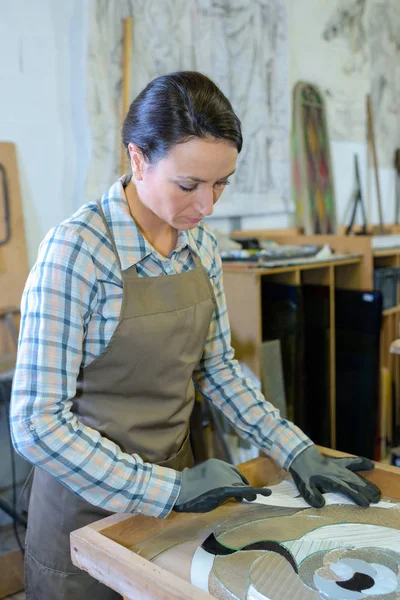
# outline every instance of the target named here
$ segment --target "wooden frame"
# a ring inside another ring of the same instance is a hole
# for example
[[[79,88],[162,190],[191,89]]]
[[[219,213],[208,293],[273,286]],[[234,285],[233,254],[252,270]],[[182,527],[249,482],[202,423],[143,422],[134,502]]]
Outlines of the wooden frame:
[[[133,17],[126,17],[123,22],[123,49],[122,72],[122,89],[121,126],[128,111],[130,103],[130,92],[131,70],[132,41],[133,29]],[[120,158],[120,171],[121,175],[126,172],[127,158],[125,147],[121,143]]]
[[[209,600],[210,595],[171,573],[144,559],[128,548],[153,536],[176,523],[182,527],[194,519],[201,519],[202,515],[179,513],[172,513],[167,519],[163,520],[127,514],[117,514],[75,531],[71,533],[71,554],[73,563],[103,583],[124,596],[125,600]],[[261,486],[276,481],[284,472],[268,458],[260,457],[240,466],[241,470],[253,486]],[[400,468],[377,464],[374,471],[362,474],[368,479],[380,487],[384,496],[392,498],[400,498]],[[321,449],[326,455],[337,457],[346,454],[326,449]],[[222,519],[226,514],[229,503],[215,510],[220,512]]]
[[[16,145],[11,142],[0,142],[0,163],[5,168],[10,207],[10,225],[11,229],[9,241],[0,246],[0,285],[1,289],[0,308],[2,310],[10,306],[19,306],[20,300],[29,271],[27,247],[26,243],[22,202],[20,188]]]

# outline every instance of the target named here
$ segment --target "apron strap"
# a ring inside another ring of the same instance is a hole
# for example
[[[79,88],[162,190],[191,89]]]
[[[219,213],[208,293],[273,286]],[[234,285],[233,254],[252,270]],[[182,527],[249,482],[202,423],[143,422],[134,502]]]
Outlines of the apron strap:
[[[197,268],[203,268],[203,266],[200,257],[190,248],[188,249],[190,249],[193,260],[196,267]]]

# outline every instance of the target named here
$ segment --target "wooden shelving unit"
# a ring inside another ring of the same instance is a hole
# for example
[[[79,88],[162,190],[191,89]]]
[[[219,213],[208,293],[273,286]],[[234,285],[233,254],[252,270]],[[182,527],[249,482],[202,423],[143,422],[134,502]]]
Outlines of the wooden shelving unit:
[[[260,374],[260,362],[259,349],[263,340],[262,325],[262,312],[261,281],[264,276],[275,282],[297,285],[308,284],[329,286],[330,294],[330,391],[329,395],[330,417],[330,441],[332,449],[336,447],[336,420],[335,345],[335,288],[370,291],[374,289],[373,273],[375,267],[386,266],[400,266],[400,248],[393,248],[373,250],[371,236],[308,236],[292,234],[286,235],[281,231],[275,235],[271,230],[234,231],[232,237],[237,240],[254,237],[260,240],[276,241],[283,244],[316,244],[320,246],[327,244],[338,253],[358,254],[359,258],[352,258],[337,262],[298,265],[289,267],[265,269],[248,269],[227,264],[224,267],[224,284],[232,333],[232,342],[238,359],[244,362],[259,378]],[[390,344],[399,337],[400,315],[400,296],[399,303],[396,307],[383,311],[383,322],[381,336],[381,350],[380,369],[381,377],[385,373],[395,385],[396,422],[400,422],[400,371],[397,356],[390,353]],[[380,405],[381,421],[390,411],[382,382]]]
[[[387,429],[387,442],[388,446],[392,446],[392,417],[393,413],[392,402],[394,402],[396,423],[400,423],[400,371],[399,356],[390,352],[390,348],[393,341],[400,337],[400,301],[399,286],[397,286],[397,303],[394,307],[383,310],[383,316],[381,336],[380,355],[381,382],[380,405],[380,418],[381,424],[387,423],[387,427],[382,426],[382,430]],[[373,255],[374,267],[400,267],[400,247],[395,248],[390,248],[374,250]],[[381,437],[385,433],[382,431]]]
[[[306,284],[329,286],[330,310],[329,322],[330,380],[329,405],[330,409],[330,441],[332,449],[336,447],[336,393],[335,370],[335,286],[347,289],[358,289],[362,278],[362,256],[356,258],[346,259],[342,261],[328,261],[323,263],[268,269],[246,269],[229,265],[224,267],[224,285],[232,334],[232,341],[237,359],[246,363],[255,375],[260,378],[260,347],[263,340],[262,321],[262,278],[267,277],[274,282],[292,285],[299,285]]]

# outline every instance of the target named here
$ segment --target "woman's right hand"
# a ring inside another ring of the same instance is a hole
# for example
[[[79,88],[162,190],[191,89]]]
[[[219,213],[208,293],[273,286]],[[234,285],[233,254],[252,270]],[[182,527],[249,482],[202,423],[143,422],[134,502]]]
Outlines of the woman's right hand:
[[[265,488],[257,488],[250,486],[248,480],[232,465],[218,459],[209,459],[204,462],[191,468],[185,468],[182,473],[181,489],[173,510],[179,512],[196,512],[201,513],[208,512],[216,508],[231,498],[240,501],[244,500],[255,501],[257,493],[268,497],[272,492]]]

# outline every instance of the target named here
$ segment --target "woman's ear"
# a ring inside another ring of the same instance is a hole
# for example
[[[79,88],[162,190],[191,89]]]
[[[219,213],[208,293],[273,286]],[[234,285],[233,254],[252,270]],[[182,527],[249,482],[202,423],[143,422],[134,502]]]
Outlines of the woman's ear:
[[[130,157],[133,179],[137,182],[142,181],[143,177],[145,161],[142,150],[134,143],[128,143],[128,149]]]

